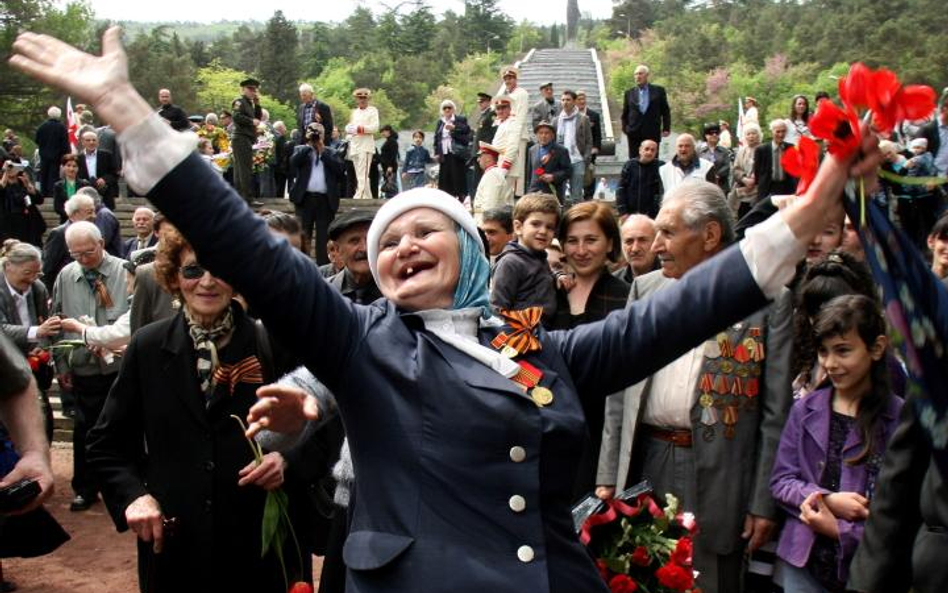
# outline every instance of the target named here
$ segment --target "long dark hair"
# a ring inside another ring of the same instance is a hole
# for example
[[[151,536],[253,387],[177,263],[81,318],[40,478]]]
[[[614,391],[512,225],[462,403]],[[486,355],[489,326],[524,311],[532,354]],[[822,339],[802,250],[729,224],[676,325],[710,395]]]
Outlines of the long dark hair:
[[[877,302],[863,295],[844,295],[833,299],[820,310],[814,325],[814,338],[819,342],[831,337],[843,335],[854,329],[865,344],[867,349],[871,349],[879,337],[886,335],[886,324],[880,308]],[[888,368],[885,353],[876,360],[873,360],[870,367],[870,391],[860,399],[856,419],[857,428],[864,446],[855,457],[845,460],[847,464],[854,465],[863,463],[876,451],[881,451],[883,445],[881,431],[881,415],[888,407],[892,396],[889,384]]]
[[[796,290],[795,297],[794,324],[794,336],[792,356],[792,365],[794,376],[802,375],[808,383],[813,368],[817,360],[816,351],[817,344],[814,340],[811,320],[815,319],[822,306],[834,298],[845,294],[861,294],[874,299],[878,299],[875,285],[868,267],[847,252],[835,250],[824,259],[808,268]]]
[[[806,108],[800,118],[807,124],[811,113],[809,99],[805,95],[799,94],[793,97],[790,108],[790,116],[789,118],[790,122],[794,122],[797,118],[796,109],[795,107],[797,100],[802,98],[805,102]]]

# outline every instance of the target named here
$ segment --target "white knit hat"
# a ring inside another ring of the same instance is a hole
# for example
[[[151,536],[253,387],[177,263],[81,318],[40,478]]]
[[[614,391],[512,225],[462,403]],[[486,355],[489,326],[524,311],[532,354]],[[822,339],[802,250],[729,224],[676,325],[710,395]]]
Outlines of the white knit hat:
[[[422,187],[405,191],[386,202],[378,211],[368,231],[367,240],[368,261],[374,280],[379,284],[377,259],[379,254],[379,239],[391,222],[406,212],[418,208],[430,208],[441,212],[459,224],[461,228],[474,238],[482,253],[484,248],[474,219],[462,204],[454,197],[444,191],[433,188]]]

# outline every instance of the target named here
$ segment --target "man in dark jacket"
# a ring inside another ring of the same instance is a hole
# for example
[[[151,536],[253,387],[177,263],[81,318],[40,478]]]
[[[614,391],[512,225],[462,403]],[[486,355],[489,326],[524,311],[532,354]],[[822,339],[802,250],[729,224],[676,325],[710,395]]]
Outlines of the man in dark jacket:
[[[648,84],[649,70],[646,65],[639,65],[634,72],[636,86],[626,91],[624,97],[621,118],[623,130],[627,137],[630,156],[638,153],[639,144],[647,138],[659,143],[661,138],[670,134],[670,109],[664,87]]]
[[[630,160],[623,166],[616,192],[616,206],[620,215],[626,215],[640,213],[654,219],[660,208],[663,191],[659,169],[665,162],[657,159],[658,145],[654,140],[644,140],[639,147],[639,156]]]
[[[472,119],[476,117],[476,123],[474,127],[474,134],[473,146],[477,147],[482,142],[487,144],[491,144],[496,130],[494,123],[494,113],[491,107],[492,96],[484,92],[477,92],[477,107],[476,114],[472,115]],[[470,194],[475,195],[481,178],[484,172],[476,158],[474,160],[472,184],[470,188]]]
[[[563,204],[565,184],[571,173],[571,166],[569,154],[566,148],[554,142],[555,129],[549,121],[542,121],[533,129],[538,141],[528,150],[528,158],[530,178],[528,192],[535,193],[555,194],[561,204]]]
[[[327,134],[330,134],[334,126],[332,112],[330,106],[314,97],[314,91],[311,85],[305,83],[299,86],[299,93],[301,102],[297,110],[297,127],[302,138],[305,134],[306,126],[310,123],[316,122],[322,125]]]
[[[100,149],[98,145],[98,134],[93,130],[88,130],[82,134],[81,141],[83,148],[77,158],[79,168],[78,177],[86,181],[97,190],[104,204],[111,210],[115,210],[115,198],[118,194],[117,171],[112,153]]]
[[[41,194],[45,197],[51,197],[55,183],[60,177],[60,163],[62,156],[70,152],[68,133],[65,126],[60,120],[62,113],[58,107],[53,106],[48,109],[47,114],[49,119],[38,127],[34,137],[40,156],[40,174],[39,178]]]
[[[242,94],[232,103],[234,127],[232,138],[234,184],[237,191],[248,203],[252,203],[253,191],[252,177],[253,159],[253,146],[257,136],[257,127],[262,117],[262,110],[260,106],[257,91],[259,84],[257,80],[250,78],[240,82]]]
[[[602,146],[602,119],[600,113],[587,106],[587,97],[586,92],[579,89],[576,93],[576,105],[582,115],[586,115],[590,122],[593,139],[593,147],[591,151],[590,162],[590,166],[594,165]],[[596,184],[596,175],[589,175],[590,181],[584,188],[584,198],[588,199],[592,197]]]
[[[172,128],[178,131],[184,131],[191,129],[191,124],[185,111],[180,107],[172,103],[172,98],[170,90],[166,89],[161,89],[158,94],[159,100],[159,105],[158,112],[159,116],[168,121]]]
[[[290,159],[290,170],[295,180],[290,192],[290,200],[294,203],[296,216],[300,219],[303,235],[303,251],[310,254],[310,242],[315,226],[315,250],[317,264],[322,265],[329,262],[327,250],[328,228],[339,208],[339,180],[344,174],[344,165],[334,150],[325,147],[323,125],[316,123],[312,123],[307,126],[305,144],[296,147]]]

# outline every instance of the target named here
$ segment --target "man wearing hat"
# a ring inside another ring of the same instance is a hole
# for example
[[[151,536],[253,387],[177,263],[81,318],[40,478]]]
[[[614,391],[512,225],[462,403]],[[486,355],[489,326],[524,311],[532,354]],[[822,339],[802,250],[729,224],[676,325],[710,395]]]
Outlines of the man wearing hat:
[[[564,188],[565,182],[570,176],[572,170],[569,153],[567,149],[554,141],[556,131],[554,126],[548,121],[541,121],[533,128],[538,142],[528,150],[528,157],[530,180],[528,192],[532,193],[537,192],[556,195],[562,205],[564,198]]]
[[[720,145],[720,135],[721,131],[720,124],[716,122],[710,122],[703,126],[704,142],[700,144],[697,150],[698,157],[711,163],[714,176],[714,182],[724,191],[725,195],[729,192],[730,184],[730,172],[732,156],[731,151]]]
[[[513,204],[513,195],[506,181],[504,171],[498,163],[502,154],[502,149],[495,145],[480,141],[477,161],[479,166],[483,169],[484,173],[477,188],[473,203],[475,221],[480,224],[484,212],[491,209]]]
[[[382,296],[373,278],[368,263],[366,241],[368,229],[374,217],[374,211],[362,210],[351,210],[332,221],[329,227],[329,239],[335,243],[337,250],[337,263],[343,269],[327,281],[342,294],[356,303],[368,305]]]
[[[512,114],[512,100],[506,96],[501,96],[494,99],[495,129],[492,145],[497,147],[501,157],[498,161],[498,165],[501,170],[499,173],[507,179],[518,161],[522,162],[520,156],[520,131],[519,124]],[[512,195],[514,191],[514,186],[508,179]]]
[[[559,111],[559,107],[554,97],[552,82],[546,82],[539,87],[541,97],[531,108],[531,126],[534,131],[541,122],[550,122],[554,121]]]
[[[379,115],[377,109],[369,104],[370,90],[366,88],[358,88],[352,93],[357,103],[356,108],[352,110],[349,123],[345,126],[345,131],[349,140],[349,147],[347,157],[353,164],[355,172],[356,189],[353,197],[357,199],[373,199],[369,177],[372,159],[376,149],[374,135],[379,131]]]
[[[501,163],[501,167],[506,169],[507,182],[514,195],[523,195],[525,187],[524,178],[525,159],[527,143],[530,138],[530,132],[528,115],[529,107],[529,96],[527,91],[518,85],[519,70],[513,66],[506,66],[501,71],[504,87],[498,98],[505,97],[510,100],[510,116],[513,121],[512,125],[517,132],[519,140],[517,150],[512,152],[508,147],[505,153],[505,161]]]
[[[234,184],[237,191],[247,202],[252,204],[253,191],[252,178],[253,145],[256,139],[258,126],[262,117],[262,110],[259,102],[258,91],[259,83],[256,79],[248,78],[240,83],[242,95],[232,103],[234,127],[232,142],[232,159],[234,174]]]
[[[473,143],[475,149],[479,146],[480,142],[492,143],[495,134],[494,117],[494,113],[491,107],[491,95],[483,91],[477,93],[477,107],[476,124],[474,128],[475,133]],[[474,159],[475,165],[473,169],[473,179],[470,191],[475,192],[481,178],[483,171],[477,163],[476,154]]]
[[[311,239],[315,226],[315,245],[316,261],[320,266],[329,262],[327,250],[328,228],[339,208],[339,182],[345,174],[344,164],[333,150],[325,147],[325,131],[321,124],[314,122],[307,125],[304,143],[296,147],[289,161],[289,169],[294,182],[290,192],[290,199],[295,208],[295,213],[302,226],[303,250],[308,254]]]

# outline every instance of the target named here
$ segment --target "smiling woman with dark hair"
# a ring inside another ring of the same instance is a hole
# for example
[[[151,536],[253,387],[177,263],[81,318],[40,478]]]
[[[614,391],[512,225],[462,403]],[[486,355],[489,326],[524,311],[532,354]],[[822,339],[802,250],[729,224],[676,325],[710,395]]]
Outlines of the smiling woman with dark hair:
[[[350,592],[410,592],[422,587],[460,591],[563,593],[609,591],[576,535],[569,510],[576,467],[587,433],[582,408],[644,378],[716,332],[767,304],[793,275],[793,266],[828,214],[841,213],[840,194],[849,175],[873,171],[879,161],[870,138],[862,148],[870,156],[856,165],[829,156],[804,199],[749,231],[740,245],[729,248],[665,290],[661,299],[648,299],[571,330],[545,332],[535,311],[514,312],[502,319],[490,316],[487,284],[490,271],[473,218],[455,198],[427,187],[404,192],[381,207],[367,232],[368,265],[384,297],[368,306],[353,304],[323,281],[310,260],[271,236],[241,199],[193,153],[193,141],[167,128],[130,84],[118,28],[105,32],[102,57],[91,56],[49,37],[23,33],[14,45],[13,66],[95,105],[99,114],[114,125],[126,155],[126,176],[132,186],[145,193],[191,241],[202,263],[240,291],[276,335],[336,396],[349,438],[356,476],[351,528],[344,550]],[[312,402],[267,386],[250,416],[257,428],[296,433],[315,412]],[[183,478],[157,475],[153,487],[166,489]],[[182,399],[188,407],[202,406],[195,385]],[[254,576],[249,564],[233,562],[231,574]],[[126,366],[135,373],[134,339]],[[174,424],[191,422],[192,412],[183,411]],[[173,374],[194,373],[186,364]],[[158,332],[148,327],[141,340]]]

